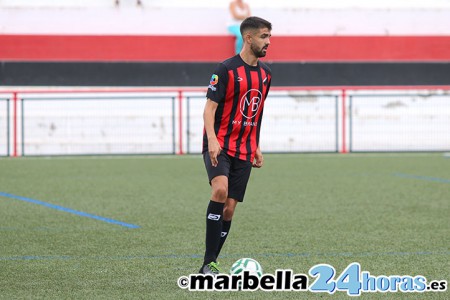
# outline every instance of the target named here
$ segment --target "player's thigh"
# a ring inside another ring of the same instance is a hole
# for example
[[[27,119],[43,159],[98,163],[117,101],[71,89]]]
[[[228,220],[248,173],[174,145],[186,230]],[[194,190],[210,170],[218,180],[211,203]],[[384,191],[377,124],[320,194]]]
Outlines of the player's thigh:
[[[247,185],[249,180],[252,168],[251,162],[239,160],[236,159],[233,163],[230,172],[228,180],[228,197],[237,200],[238,202],[242,202],[244,198],[246,190]]]
[[[224,176],[228,179],[230,171],[231,163],[230,158],[222,151],[218,156],[217,158],[218,162],[217,166],[213,166],[208,152],[204,152],[203,155],[204,162],[210,184],[212,184],[213,179],[220,176]]]

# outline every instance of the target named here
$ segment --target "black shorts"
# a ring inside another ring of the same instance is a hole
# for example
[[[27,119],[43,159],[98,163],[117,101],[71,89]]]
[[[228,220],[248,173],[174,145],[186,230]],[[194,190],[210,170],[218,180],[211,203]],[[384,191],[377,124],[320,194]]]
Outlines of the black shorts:
[[[217,176],[223,175],[228,178],[228,198],[232,198],[240,202],[243,201],[248,181],[251,173],[252,167],[252,163],[248,161],[241,160],[237,158],[230,156],[223,151],[222,150],[218,157],[218,163],[217,167],[213,167],[211,163],[210,157],[208,152],[204,152],[203,155],[204,161],[208,176],[210,185],[212,179]]]

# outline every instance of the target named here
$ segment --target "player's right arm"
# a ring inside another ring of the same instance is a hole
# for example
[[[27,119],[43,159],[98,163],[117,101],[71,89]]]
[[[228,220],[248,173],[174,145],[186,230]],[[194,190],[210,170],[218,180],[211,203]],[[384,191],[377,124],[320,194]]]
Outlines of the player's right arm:
[[[218,103],[208,98],[205,105],[203,117],[204,121],[205,130],[207,135],[208,141],[208,150],[212,165],[215,167],[219,164],[217,158],[221,151],[221,148],[214,130],[215,115],[218,105]]]

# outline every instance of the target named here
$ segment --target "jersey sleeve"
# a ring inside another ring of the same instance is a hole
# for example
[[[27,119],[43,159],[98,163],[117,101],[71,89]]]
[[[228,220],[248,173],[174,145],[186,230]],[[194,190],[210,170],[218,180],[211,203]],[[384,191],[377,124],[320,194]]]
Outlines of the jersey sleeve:
[[[266,99],[268,95],[271,86],[272,76],[272,72],[270,68],[265,64],[262,62],[260,62],[266,74],[266,76],[267,82],[264,82],[262,83],[266,85],[264,99]]]
[[[271,74],[268,80],[267,88],[266,91],[264,100],[265,99],[266,99],[268,95],[271,85],[271,80],[272,82],[271,78]]]
[[[220,63],[216,68],[210,80],[206,96],[208,98],[215,102],[219,103],[225,99],[226,92],[226,88],[228,83],[228,73],[227,69],[224,64]]]

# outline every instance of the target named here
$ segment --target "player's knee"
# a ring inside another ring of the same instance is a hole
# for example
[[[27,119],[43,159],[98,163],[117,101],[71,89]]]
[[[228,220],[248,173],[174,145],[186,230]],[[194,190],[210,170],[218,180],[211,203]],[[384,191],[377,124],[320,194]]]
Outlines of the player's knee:
[[[213,185],[212,194],[213,200],[215,200],[223,203],[226,200],[228,191],[227,187],[224,185],[215,185],[214,187]]]

